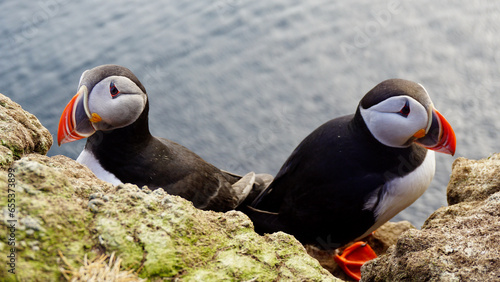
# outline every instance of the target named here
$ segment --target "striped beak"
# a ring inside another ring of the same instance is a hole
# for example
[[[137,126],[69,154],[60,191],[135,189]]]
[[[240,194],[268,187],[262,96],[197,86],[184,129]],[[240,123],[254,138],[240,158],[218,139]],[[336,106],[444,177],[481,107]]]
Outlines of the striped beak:
[[[436,109],[432,109],[430,114],[431,118],[425,134],[424,136],[419,138],[415,140],[416,143],[428,149],[447,154],[454,155],[456,147],[456,137],[454,132],[451,126],[448,122]]]
[[[96,130],[90,120],[91,117],[88,106],[88,98],[89,94],[86,86],[82,85],[76,94],[66,106],[60,118],[58,130],[58,145],[67,143],[91,136]]]

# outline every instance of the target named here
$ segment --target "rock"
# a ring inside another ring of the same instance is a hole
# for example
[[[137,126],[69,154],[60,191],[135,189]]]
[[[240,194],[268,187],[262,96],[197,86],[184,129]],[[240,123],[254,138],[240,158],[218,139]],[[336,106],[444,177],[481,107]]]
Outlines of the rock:
[[[86,253],[92,261],[102,255],[115,253],[124,269],[139,271],[139,277],[154,280],[164,278],[188,281],[208,281],[239,280],[266,281],[280,280],[335,281],[334,277],[313,258],[309,256],[302,245],[292,236],[280,232],[262,237],[253,231],[253,225],[249,218],[241,212],[233,211],[222,213],[198,210],[188,201],[176,196],[167,195],[161,188],[151,192],[146,186],[141,188],[131,184],[112,185],[96,178],[89,169],[66,157],[61,156],[49,157],[38,154],[29,154],[14,162],[10,168],[15,171],[9,178],[7,170],[0,170],[0,187],[7,187],[9,179],[15,179],[15,197],[16,211],[13,219],[5,206],[0,216],[0,249],[2,254],[9,254],[10,247],[6,243],[10,237],[8,233],[8,220],[14,220],[16,252],[15,275],[8,273],[7,255],[0,256],[0,276],[15,281],[51,281],[63,279],[62,269],[67,269],[69,264],[77,269]],[[7,203],[7,193],[0,193],[0,203]]]
[[[0,94],[0,138],[1,142],[0,153],[0,167],[7,167],[15,160],[21,158],[24,154],[33,153],[46,154],[52,145],[53,141],[52,137],[49,131],[44,127],[41,124],[35,116],[25,111],[16,103],[4,95]]]
[[[453,170],[447,190],[447,199],[450,206],[461,202],[470,201],[480,201],[484,200],[496,192],[500,191],[500,154],[498,154],[490,157],[490,158],[477,161],[473,161],[462,158],[458,158],[453,164]]]
[[[388,222],[383,225],[374,232],[373,235],[368,237],[367,242],[372,248],[378,256],[385,254],[390,246],[394,245],[401,234],[406,231],[410,229],[416,229],[409,221],[401,221],[399,222]]]
[[[448,189],[448,200],[450,206],[440,208],[427,219],[421,230],[411,229],[404,233],[398,240],[395,246],[389,249],[386,255],[366,263],[362,268],[362,281],[500,281],[500,219],[500,193],[498,188],[500,165],[500,153],[485,160],[475,161],[459,158],[454,162],[452,174]]]
[[[396,243],[398,237],[406,230],[415,228],[409,221],[403,221],[399,222],[387,222],[374,232],[372,235],[363,240],[369,244],[378,256],[385,254],[388,248]],[[317,259],[322,266],[333,274],[337,278],[347,281],[356,281],[348,276],[335,262],[332,257],[334,253],[321,250],[311,245],[307,245],[306,248],[307,252],[313,257]],[[340,254],[344,249],[350,245],[349,243],[345,246],[335,251],[335,252]]]

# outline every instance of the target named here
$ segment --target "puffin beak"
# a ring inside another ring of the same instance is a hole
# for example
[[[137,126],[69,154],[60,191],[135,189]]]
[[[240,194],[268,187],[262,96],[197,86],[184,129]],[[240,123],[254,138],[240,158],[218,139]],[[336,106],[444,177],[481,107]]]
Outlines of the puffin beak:
[[[420,134],[424,132],[419,131],[413,135],[419,139],[414,140],[418,144],[428,149],[447,154],[454,155],[456,147],[456,137],[454,132],[451,126],[448,122],[437,110],[433,108],[430,113],[430,121],[425,134],[426,135]]]
[[[89,95],[87,87],[83,85],[67,105],[64,110],[61,116],[58,129],[58,145],[67,143],[91,136],[96,130],[91,121],[91,116],[88,109],[88,95]]]

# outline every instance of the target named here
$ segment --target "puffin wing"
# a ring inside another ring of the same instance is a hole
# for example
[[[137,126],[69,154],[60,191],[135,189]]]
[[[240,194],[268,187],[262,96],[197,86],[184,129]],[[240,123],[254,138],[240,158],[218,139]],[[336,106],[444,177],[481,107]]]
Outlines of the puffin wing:
[[[162,167],[157,169],[170,177],[171,179],[164,178],[167,185],[162,186],[168,193],[180,196],[193,202],[194,206],[201,209],[220,211],[225,211],[233,209],[241,202],[241,193],[247,192],[244,184],[240,183],[238,187],[242,189],[233,189],[232,185],[238,181],[238,177],[234,175],[223,172],[214,166],[204,160],[196,154],[183,146],[164,138],[154,138],[162,144],[155,144],[155,147],[163,146],[163,150],[169,150],[168,154],[163,153],[164,156],[168,156],[168,161],[160,162]],[[243,181],[248,181],[246,177]]]
[[[161,147],[169,152],[163,152],[163,155],[169,156],[168,162],[163,162],[163,167],[159,168],[167,175],[173,175],[173,179],[168,179],[164,182],[170,183],[166,189],[169,193],[181,196],[192,201],[196,208],[218,211],[228,211],[236,208],[248,198],[252,199],[272,181],[272,176],[268,174],[257,174],[250,172],[243,176],[221,170],[212,165],[204,160],[196,154],[183,146],[165,138],[154,138],[162,143],[152,147]]]

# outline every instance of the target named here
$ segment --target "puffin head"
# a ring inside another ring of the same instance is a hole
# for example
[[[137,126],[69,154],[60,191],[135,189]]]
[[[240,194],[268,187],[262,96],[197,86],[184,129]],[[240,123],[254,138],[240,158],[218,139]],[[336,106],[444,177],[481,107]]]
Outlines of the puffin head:
[[[431,100],[427,92],[423,86],[417,83],[411,81],[400,79],[389,79],[378,84],[366,94],[360,102],[358,109],[368,129],[375,139],[387,146],[399,148],[407,147],[414,143],[435,151],[453,155],[455,153],[456,141],[455,133],[446,119],[435,109]]]
[[[81,75],[77,93],[66,106],[63,112],[59,123],[58,134],[58,143],[59,145],[88,137],[98,130],[107,131],[128,126],[136,121],[147,108],[148,102],[146,91],[144,87],[134,74],[128,69],[124,67],[116,65],[102,65],[86,71]]]

